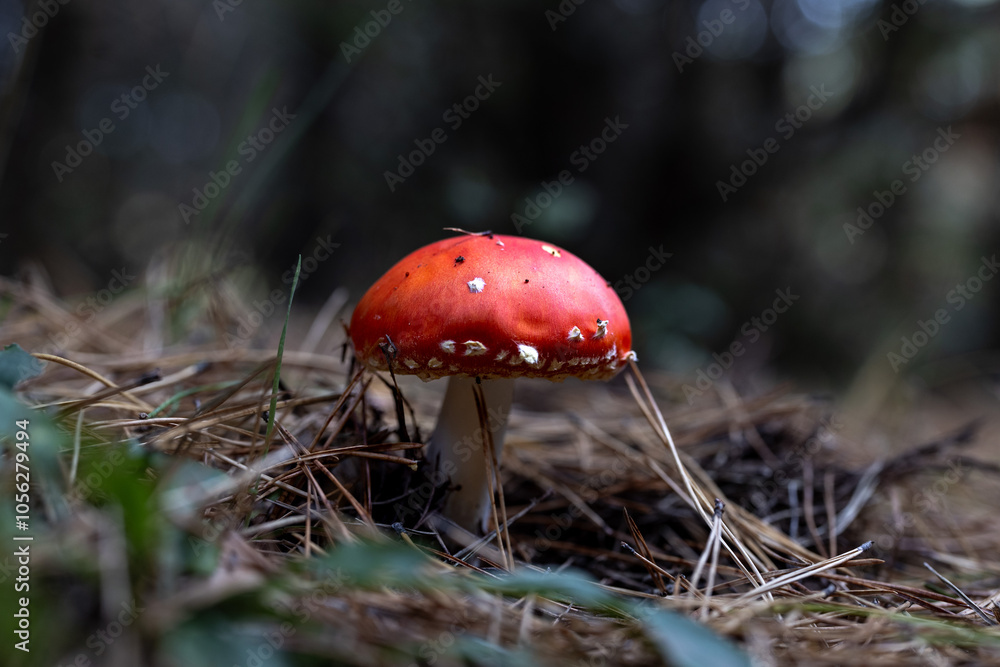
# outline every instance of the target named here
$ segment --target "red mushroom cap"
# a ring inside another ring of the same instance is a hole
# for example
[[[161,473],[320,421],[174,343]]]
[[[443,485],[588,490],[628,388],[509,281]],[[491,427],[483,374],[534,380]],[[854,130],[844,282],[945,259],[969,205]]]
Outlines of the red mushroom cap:
[[[349,329],[359,361],[377,370],[388,370],[381,344],[391,342],[395,349],[393,372],[417,375],[426,380],[453,375],[479,376],[483,378],[536,377],[559,380],[572,376],[590,379],[608,379],[617,373],[628,359],[636,357],[631,350],[631,330],[626,312],[614,289],[592,267],[564,249],[536,240],[502,235],[465,235],[434,242],[406,256],[374,283],[356,306]]]

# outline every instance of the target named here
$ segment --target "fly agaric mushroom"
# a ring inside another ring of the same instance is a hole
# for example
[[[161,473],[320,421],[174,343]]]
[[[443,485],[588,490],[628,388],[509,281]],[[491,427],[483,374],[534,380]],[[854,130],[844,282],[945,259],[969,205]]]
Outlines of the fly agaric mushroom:
[[[428,245],[403,258],[370,287],[355,308],[349,328],[358,360],[374,370],[389,370],[384,346],[389,346],[394,373],[414,374],[425,380],[450,377],[445,397],[426,455],[437,478],[450,477],[451,487],[441,513],[467,530],[485,532],[491,508],[480,419],[473,393],[477,377],[481,382],[495,455],[492,471],[499,463],[515,377],[532,377],[560,381],[568,377],[610,379],[635,355],[631,350],[631,332],[628,317],[614,289],[593,268],[569,252],[537,240],[485,233],[451,237]]]

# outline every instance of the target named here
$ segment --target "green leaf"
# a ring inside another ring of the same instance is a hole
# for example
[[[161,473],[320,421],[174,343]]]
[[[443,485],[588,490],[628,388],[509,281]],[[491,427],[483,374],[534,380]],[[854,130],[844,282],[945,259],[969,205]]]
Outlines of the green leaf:
[[[632,616],[638,620],[642,630],[668,664],[685,667],[749,667],[751,663],[747,655],[703,625],[679,613],[626,601],[600,588],[584,573],[568,571],[557,574],[526,570],[505,577],[476,582],[478,588],[519,597],[531,593],[548,598],[572,603],[577,606],[617,616]]]
[[[17,432],[23,430],[28,434],[28,444],[32,467],[32,483],[37,483],[40,490],[51,493],[48,502],[62,505],[62,501],[60,488],[62,476],[58,462],[59,449],[67,442],[66,434],[59,429],[45,413],[23,403],[15,393],[0,383],[0,439],[9,443],[20,442],[17,438]],[[0,357],[8,351],[0,351]]]
[[[570,569],[559,573],[552,573],[526,569],[495,579],[475,580],[473,585],[480,590],[485,590],[515,597],[521,597],[532,594],[551,599],[569,602],[579,606],[620,608],[617,598],[597,586],[584,573]]]
[[[439,570],[428,568],[428,559],[412,548],[392,543],[361,543],[339,547],[324,557],[312,560],[310,567],[339,584],[367,588],[390,586],[420,590],[484,591],[517,598],[532,594],[566,603],[628,622],[632,619],[668,665],[683,667],[750,667],[750,658],[732,643],[705,626],[679,613],[627,600],[600,587],[585,573],[571,570],[555,573],[526,569],[498,577],[462,576],[442,575]],[[499,664],[503,655],[492,656]]]
[[[0,352],[0,386],[11,390],[20,382],[38,375],[42,372],[44,364],[15,343],[7,346]]]
[[[217,667],[221,665],[251,665],[271,667],[287,667],[292,664],[286,651],[287,637],[268,624],[264,618],[254,619],[248,615],[240,618],[221,615],[216,608],[208,612],[198,613],[192,618],[168,631],[161,643],[161,657],[165,658],[167,663],[189,667]]]
[[[387,585],[420,589],[455,587],[449,580],[429,572],[430,561],[426,556],[407,546],[394,543],[361,542],[338,547],[325,556],[311,559],[308,564],[309,568],[319,572],[328,582],[337,585],[348,585],[361,588],[379,588]]]
[[[751,663],[749,657],[729,641],[721,637],[705,626],[678,613],[636,605],[634,614],[639,618],[646,636],[656,647],[661,655],[668,664],[680,667],[750,667]]]
[[[493,667],[533,667],[538,664],[527,650],[510,650],[487,641],[479,637],[461,636],[456,639],[454,645],[444,654],[460,657],[464,664],[481,665],[489,665]],[[433,664],[433,660],[427,660],[428,664]]]

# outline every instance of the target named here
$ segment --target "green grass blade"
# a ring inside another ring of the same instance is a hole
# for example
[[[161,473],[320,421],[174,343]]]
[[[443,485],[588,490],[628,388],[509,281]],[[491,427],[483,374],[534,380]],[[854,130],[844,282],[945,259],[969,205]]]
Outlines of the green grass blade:
[[[292,305],[301,269],[301,255],[299,255],[289,297],[285,320],[279,342],[272,386],[272,394],[269,408],[268,421],[265,439],[265,456],[268,451],[273,431],[278,393],[283,352]]]

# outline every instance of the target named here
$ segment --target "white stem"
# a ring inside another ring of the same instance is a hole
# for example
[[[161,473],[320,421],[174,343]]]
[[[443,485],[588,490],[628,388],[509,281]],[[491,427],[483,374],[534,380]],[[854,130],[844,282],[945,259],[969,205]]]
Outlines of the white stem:
[[[471,532],[483,534],[491,516],[491,506],[485,460],[485,435],[481,427],[474,397],[475,378],[461,376],[449,377],[448,385],[435,430],[431,437],[427,452],[427,459],[431,465],[433,481],[438,485],[448,479],[450,488],[443,510],[444,516]],[[497,470],[501,459],[505,431],[513,399],[513,378],[481,381],[486,406],[487,428],[492,435],[495,462],[491,469]],[[495,476],[495,482],[499,484],[499,476]]]

